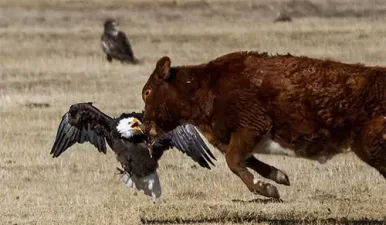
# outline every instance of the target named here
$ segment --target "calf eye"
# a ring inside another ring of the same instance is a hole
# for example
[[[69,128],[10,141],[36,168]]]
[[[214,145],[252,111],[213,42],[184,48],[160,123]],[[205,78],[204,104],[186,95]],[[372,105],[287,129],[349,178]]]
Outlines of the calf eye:
[[[148,88],[144,93],[143,97],[144,101],[145,101],[148,96],[151,92],[150,88],[149,90]]]

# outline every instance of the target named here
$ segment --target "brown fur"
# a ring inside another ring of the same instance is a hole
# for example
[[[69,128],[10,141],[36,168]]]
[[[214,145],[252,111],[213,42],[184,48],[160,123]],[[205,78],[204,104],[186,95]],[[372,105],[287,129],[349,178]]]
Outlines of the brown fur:
[[[280,198],[276,187],[253,179],[253,175],[247,170],[247,166],[262,175],[279,183],[289,185],[288,177],[281,171],[258,160],[251,156],[253,148],[268,134],[270,138],[284,147],[294,150],[297,156],[313,159],[327,159],[349,147],[364,161],[376,168],[386,179],[386,142],[384,138],[386,127],[386,68],[378,67],[368,67],[357,64],[348,64],[332,61],[286,55],[271,56],[265,53],[247,52],[237,52],[222,56],[208,63],[192,66],[170,67],[171,63],[169,57],[164,57],[157,62],[156,68],[143,88],[143,98],[145,102],[145,113],[144,120],[149,122],[148,127],[155,133],[167,132],[183,123],[189,123],[198,127],[209,141],[221,151],[225,153],[227,163],[232,172],[239,176],[251,191],[266,196]]]

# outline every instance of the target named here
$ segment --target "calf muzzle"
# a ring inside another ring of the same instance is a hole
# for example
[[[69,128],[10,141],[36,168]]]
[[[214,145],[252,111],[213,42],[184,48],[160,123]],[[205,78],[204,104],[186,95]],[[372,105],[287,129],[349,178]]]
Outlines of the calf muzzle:
[[[154,127],[150,122],[144,122],[144,123],[140,125],[140,129],[144,132],[142,133],[153,136],[157,136],[158,135],[155,128]]]

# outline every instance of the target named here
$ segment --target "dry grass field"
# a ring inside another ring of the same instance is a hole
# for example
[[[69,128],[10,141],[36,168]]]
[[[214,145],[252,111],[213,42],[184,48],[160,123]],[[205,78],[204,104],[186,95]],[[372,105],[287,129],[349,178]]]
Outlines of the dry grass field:
[[[169,151],[161,160],[159,172],[163,190],[162,198],[154,200],[123,186],[115,172],[118,165],[111,151],[106,155],[100,154],[89,144],[75,145],[58,159],[52,159],[49,154],[62,115],[72,103],[91,101],[104,112],[116,117],[123,112],[142,110],[141,89],[155,65],[156,60],[165,55],[170,56],[174,65],[202,63],[226,53],[242,50],[254,50],[301,55],[386,66],[386,1],[382,0],[256,0],[244,1],[200,0],[151,1],[129,0],[125,1],[81,0],[0,0],[0,213],[0,225],[42,224],[40,225],[67,224],[186,224],[232,224],[236,223],[253,224],[332,224],[336,222],[362,224],[385,224],[386,212],[386,182],[376,171],[359,160],[351,153],[337,156],[325,164],[301,159],[278,156],[258,156],[263,160],[285,171],[291,179],[291,187],[277,185],[284,202],[273,202],[250,193],[241,181],[228,170],[223,156],[216,150],[212,150],[218,159],[216,167],[210,171],[195,166],[194,162],[176,150]],[[103,20],[108,17],[116,17],[131,41],[137,57],[144,62],[140,65],[127,65],[116,62],[108,64],[99,44]],[[272,23],[279,11],[287,12],[294,20],[290,23]]]

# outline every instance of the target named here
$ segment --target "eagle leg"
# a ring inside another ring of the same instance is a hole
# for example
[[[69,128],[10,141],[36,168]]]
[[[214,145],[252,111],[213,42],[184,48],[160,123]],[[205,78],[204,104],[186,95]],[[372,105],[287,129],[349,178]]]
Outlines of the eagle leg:
[[[110,62],[112,62],[112,57],[111,56],[107,54],[106,57],[106,59]]]

